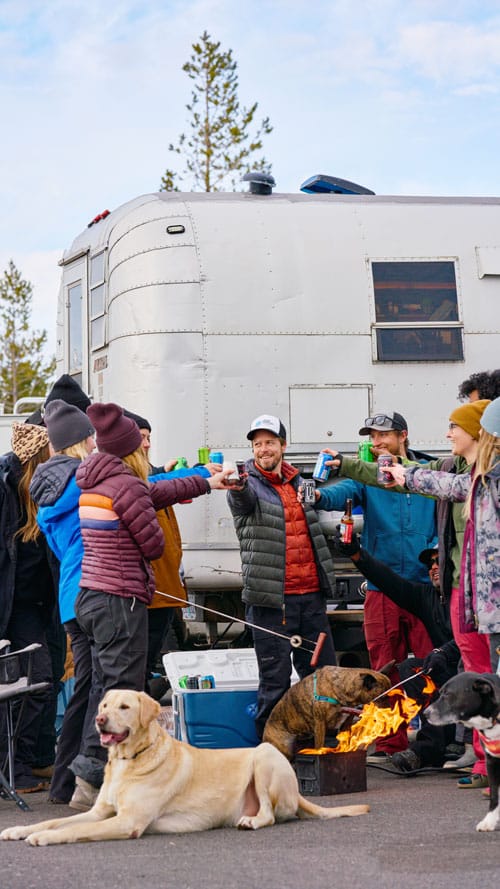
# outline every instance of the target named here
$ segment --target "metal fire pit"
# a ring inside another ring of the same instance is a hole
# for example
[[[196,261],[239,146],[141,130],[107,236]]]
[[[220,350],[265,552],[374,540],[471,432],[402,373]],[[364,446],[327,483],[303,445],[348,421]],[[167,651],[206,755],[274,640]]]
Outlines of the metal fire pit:
[[[298,781],[300,793],[304,796],[322,796],[366,791],[366,750],[360,750],[352,752],[342,753],[308,754],[302,753],[297,754],[293,763]]]

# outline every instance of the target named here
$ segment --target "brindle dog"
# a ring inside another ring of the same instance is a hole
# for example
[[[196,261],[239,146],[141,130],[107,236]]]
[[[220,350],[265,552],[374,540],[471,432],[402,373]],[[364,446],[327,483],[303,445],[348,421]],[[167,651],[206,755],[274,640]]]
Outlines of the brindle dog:
[[[367,703],[390,688],[391,684],[389,677],[385,674],[394,664],[389,664],[379,672],[365,669],[324,666],[291,687],[274,707],[265,725],[263,740],[272,744],[290,760],[294,757],[299,740],[313,736],[316,749],[324,746],[326,736],[328,732],[347,726],[352,720],[352,715],[342,709],[344,707],[352,708]]]

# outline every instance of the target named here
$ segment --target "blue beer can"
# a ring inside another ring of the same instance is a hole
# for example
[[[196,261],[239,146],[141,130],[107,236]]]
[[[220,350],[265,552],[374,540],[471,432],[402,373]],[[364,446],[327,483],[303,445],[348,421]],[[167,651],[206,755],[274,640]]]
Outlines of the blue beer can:
[[[201,676],[200,681],[200,688],[205,689],[215,688],[215,680],[213,675],[204,675],[206,676]]]
[[[209,462],[217,464],[223,464],[224,460],[223,452],[219,451],[210,451],[209,456]]]
[[[331,467],[326,465],[326,462],[333,459],[331,455],[321,450],[318,457],[311,477],[317,481],[326,481],[330,475]]]

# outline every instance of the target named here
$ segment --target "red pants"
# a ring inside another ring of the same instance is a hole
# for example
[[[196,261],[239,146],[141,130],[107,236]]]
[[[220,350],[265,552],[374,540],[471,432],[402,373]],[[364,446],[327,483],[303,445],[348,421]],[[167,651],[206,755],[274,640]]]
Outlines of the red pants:
[[[453,587],[450,603],[450,614],[453,636],[459,648],[465,671],[471,671],[481,673],[491,673],[491,668],[489,638],[488,634],[480,634],[476,632],[461,633],[459,627],[459,590]],[[473,747],[477,760],[472,769],[473,773],[486,775],[487,773],[484,751],[476,731],[473,729]]]
[[[424,624],[415,616],[393,603],[389,597],[378,591],[367,590],[364,608],[364,632],[372,669],[378,670],[392,660],[399,664],[406,659],[411,651],[416,657],[424,658],[434,647]],[[391,755],[408,747],[407,727],[404,723],[396,732],[377,740],[376,749]],[[398,671],[395,667],[390,674],[391,682],[395,685],[400,679]]]

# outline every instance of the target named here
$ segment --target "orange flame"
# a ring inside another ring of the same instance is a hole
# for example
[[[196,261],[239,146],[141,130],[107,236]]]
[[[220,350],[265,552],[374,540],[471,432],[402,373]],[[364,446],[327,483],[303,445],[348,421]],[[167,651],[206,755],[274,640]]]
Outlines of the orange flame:
[[[391,708],[381,707],[372,702],[364,706],[357,721],[353,724],[349,730],[337,734],[337,745],[334,749],[325,747],[317,749],[308,748],[302,749],[299,753],[310,754],[339,753],[351,752],[358,749],[367,749],[372,742],[397,730],[403,722],[408,722],[421,711],[421,705],[413,699],[408,697],[399,689],[394,689],[386,693],[388,697],[394,698],[394,703]],[[432,693],[434,684],[426,677],[430,687],[426,686],[423,691],[427,694]]]

